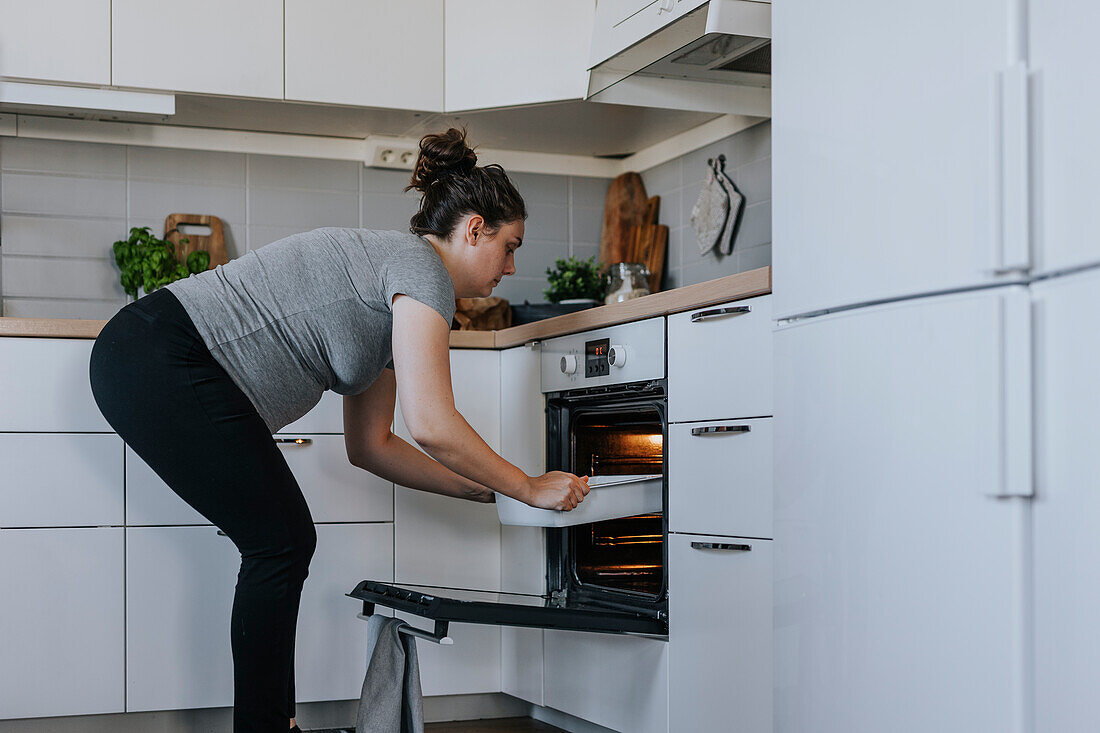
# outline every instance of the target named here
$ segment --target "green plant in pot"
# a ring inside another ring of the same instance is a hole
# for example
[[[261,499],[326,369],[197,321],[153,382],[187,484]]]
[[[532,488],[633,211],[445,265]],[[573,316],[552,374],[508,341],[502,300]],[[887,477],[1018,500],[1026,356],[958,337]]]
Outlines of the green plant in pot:
[[[560,258],[556,260],[554,268],[547,268],[546,273],[548,277],[549,288],[543,291],[549,302],[556,303],[581,300],[590,300],[598,303],[603,297],[606,286],[606,278],[600,271],[595,255],[585,260],[571,255],[569,258]]]
[[[147,294],[169,283],[206,270],[210,261],[210,254],[203,250],[196,250],[188,254],[184,263],[177,259],[174,245],[170,242],[156,237],[148,227],[132,227],[128,239],[116,241],[113,246],[115,260],[120,269],[120,281],[125,293],[137,298],[139,288]],[[188,239],[182,238],[180,244],[186,243]]]

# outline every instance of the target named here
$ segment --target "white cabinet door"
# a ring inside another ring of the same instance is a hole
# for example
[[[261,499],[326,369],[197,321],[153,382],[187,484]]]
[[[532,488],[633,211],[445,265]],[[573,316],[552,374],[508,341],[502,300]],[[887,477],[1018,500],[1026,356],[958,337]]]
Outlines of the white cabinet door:
[[[1100,272],[1095,270],[1074,276],[1053,279],[1034,286],[1036,335],[1036,494],[1033,512],[1034,539],[1035,677],[1035,731],[1080,731],[1100,729],[1100,715],[1093,682],[1100,674],[1100,630],[1095,622],[1100,612],[1100,536],[1096,531],[1100,508],[1097,479],[1100,475],[1100,456],[1095,447],[1096,417],[1100,412],[1100,392],[1096,385],[1096,365],[1100,359],[1100,345],[1095,336],[1100,326]]]
[[[127,712],[229,706],[233,703],[233,673],[230,640],[231,610],[240,555],[230,538],[219,535],[213,526],[194,527],[143,527],[126,529],[126,665]]]
[[[669,535],[669,573],[675,584],[669,596],[669,718],[671,731],[728,731],[732,733],[772,733],[772,542],[768,540],[749,540],[687,535]]]
[[[668,518],[670,531],[746,537],[769,538],[773,537],[773,435],[771,418],[698,423],[674,424],[669,426],[669,477]]]
[[[588,68],[595,66],[638,42],[691,11],[705,4],[707,0],[677,0],[670,10],[666,10],[667,3],[657,0],[601,0],[596,3]]]
[[[279,443],[280,448],[303,493],[315,522],[364,522],[393,521],[393,484],[349,463],[343,435],[302,435],[291,438],[276,436],[276,440],[301,440],[310,442]]]
[[[127,445],[125,449],[126,501],[126,525],[131,526],[154,525],[210,525],[209,521],[177,495],[153,470],[148,464]]]
[[[388,523],[317,525],[317,546],[303,590],[296,632],[295,677],[297,702],[352,699],[360,696],[366,661],[367,623],[356,616],[361,612],[361,603],[346,596],[362,579],[391,581],[393,571],[393,525]]]
[[[42,527],[122,525],[124,516],[123,441],[115,434],[34,434],[0,433],[0,465],[4,474],[0,487],[0,527]]]
[[[670,726],[668,714],[669,670],[668,655],[669,643],[658,639],[569,631],[545,630],[545,705],[617,731],[636,733],[662,733],[687,729]]]
[[[1017,287],[897,303],[821,317],[776,331],[775,496],[775,730],[782,732],[855,733],[876,731],[1015,730],[1016,702],[1027,693],[1016,684],[1024,638],[1021,616],[1026,501],[1000,497],[1030,488],[1027,399],[1029,392],[1028,293]]]
[[[1050,272],[1100,261],[1100,243],[1095,235],[1100,225],[1100,213],[1089,194],[1100,185],[1100,153],[1094,133],[1100,123],[1100,101],[1094,91],[1100,65],[1094,46],[1095,29],[1100,25],[1100,7],[1091,2],[1079,5],[1049,0],[1037,0],[1028,4],[1031,111],[1032,134],[1034,245],[1037,271]]]
[[[290,436],[303,433],[310,434],[340,434],[344,433],[343,420],[343,396],[331,391],[325,391],[320,400],[308,413],[280,430],[279,435]]]
[[[559,0],[553,3],[527,3],[510,0],[446,0],[445,107],[450,111],[512,106],[584,98],[588,83],[587,62],[596,3],[591,0]]]
[[[113,432],[112,428],[103,417],[92,395],[89,379],[89,358],[94,341],[87,339],[9,338],[0,338],[0,431],[31,432]]]
[[[124,711],[123,528],[83,528],[79,529],[0,529],[0,585],[5,591],[0,608],[0,719],[111,713]]]
[[[895,296],[926,293],[993,281],[991,269],[999,264],[992,239],[994,182],[999,180],[992,155],[994,117],[992,99],[995,74],[1007,66],[1008,2],[997,0],[903,4],[861,0],[789,0],[773,4],[773,33],[773,74],[777,81],[772,94],[775,315],[783,317]]]
[[[546,472],[546,430],[545,399],[541,391],[540,349],[523,346],[500,351],[501,455],[529,475],[536,476]],[[501,589],[506,592],[541,595],[546,592],[546,541],[544,528],[501,525]],[[539,705],[543,705],[543,632],[540,628],[501,627],[501,688],[503,692]]]
[[[0,77],[99,85],[110,85],[111,21],[111,0],[43,0],[36,2],[21,0],[0,0]]]
[[[768,295],[694,310],[669,316],[667,328],[668,352],[668,409],[670,422],[758,417],[772,415],[772,296]]]
[[[179,4],[168,0],[112,0],[112,84],[116,86],[223,95],[282,99],[283,95],[283,0],[240,0],[228,3],[217,0],[191,0],[184,11]]]
[[[424,585],[495,591],[500,590],[500,528],[495,505],[478,503],[397,486],[395,490],[395,581],[400,584]],[[452,382],[457,410],[495,451],[500,449],[500,353],[492,350],[456,349],[451,351]],[[415,445],[406,428],[398,405],[395,422],[395,433]]]
[[[444,0],[404,0],[400,2],[347,2],[343,0],[286,0],[286,99],[291,100],[383,108],[442,111],[444,98]],[[487,36],[481,35],[472,42],[478,46],[486,45]]]

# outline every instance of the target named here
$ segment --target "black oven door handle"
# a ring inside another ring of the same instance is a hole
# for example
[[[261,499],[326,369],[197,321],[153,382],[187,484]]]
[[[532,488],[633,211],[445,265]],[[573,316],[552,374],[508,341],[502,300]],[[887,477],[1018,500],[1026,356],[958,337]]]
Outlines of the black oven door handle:
[[[751,551],[751,545],[743,544],[722,543],[708,542],[691,542],[692,549],[711,550],[720,550],[746,552]]]
[[[694,436],[698,436],[710,434],[741,434],[751,432],[751,426],[745,425],[721,425],[717,426],[693,427],[690,433]]]

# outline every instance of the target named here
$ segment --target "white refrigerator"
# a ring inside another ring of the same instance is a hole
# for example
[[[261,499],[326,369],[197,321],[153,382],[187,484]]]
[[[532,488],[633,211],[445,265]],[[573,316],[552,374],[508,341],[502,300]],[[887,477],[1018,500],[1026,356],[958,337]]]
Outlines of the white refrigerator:
[[[1100,187],[1100,95],[1093,80],[1100,74],[1092,39],[1100,25],[1100,8],[1042,0],[978,0],[948,15],[932,6],[791,0],[773,7],[773,162],[775,354],[775,730],[781,733],[897,733],[934,731],[1079,732],[1100,730],[1100,707],[1094,698],[1100,669],[1100,451],[1093,445],[1100,405],[1100,207],[1092,201]],[[860,49],[859,64],[845,49]]]

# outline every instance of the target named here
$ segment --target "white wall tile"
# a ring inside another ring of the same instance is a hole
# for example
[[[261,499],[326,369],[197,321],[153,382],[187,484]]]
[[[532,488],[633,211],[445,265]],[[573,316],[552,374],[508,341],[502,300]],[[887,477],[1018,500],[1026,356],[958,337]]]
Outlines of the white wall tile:
[[[112,301],[85,299],[47,299],[12,297],[4,297],[1,316],[9,317],[36,318],[68,318],[102,320],[108,320],[129,301],[125,298]]]
[[[602,209],[606,202],[606,195],[612,179],[608,178],[595,178],[576,176],[571,178],[572,190],[572,206],[598,207]]]
[[[392,230],[404,232],[408,231],[411,217],[417,212],[419,204],[419,197],[409,194],[401,195],[374,193],[368,194],[364,193],[362,200],[362,224],[363,228],[374,230]]]
[[[245,186],[245,155],[235,153],[129,146],[129,174],[132,179],[158,179],[190,182],[209,185]]]
[[[33,174],[5,173],[0,177],[3,211],[7,213],[36,213],[71,216],[126,217],[126,180],[80,178],[61,176]]]
[[[249,224],[255,226],[301,226],[309,229],[328,226],[347,227],[358,227],[358,195],[350,192],[315,191],[259,188],[250,189],[249,212]]]
[[[23,171],[46,172],[105,177],[126,177],[126,152],[124,146],[92,143],[58,141],[12,137],[0,137],[0,168],[6,171]]]
[[[124,292],[119,282],[119,271],[113,260],[105,258],[96,259],[31,257],[3,254],[2,291],[5,297],[18,296],[41,298],[75,298],[112,300],[124,298]]]
[[[246,191],[244,187],[235,187],[176,182],[135,179],[130,182],[130,216],[134,218],[160,220],[161,224],[169,214],[176,213],[215,215],[225,221],[240,222],[245,221],[245,207]]]
[[[57,218],[48,216],[23,216],[10,214],[3,217],[1,230],[3,253],[7,255],[28,255],[82,257],[103,257],[111,255],[113,242],[129,236],[125,218],[108,219]]]
[[[381,193],[395,195],[402,194],[405,187],[410,183],[411,175],[409,171],[373,168],[362,166],[361,170],[362,192],[367,193]],[[407,195],[419,197],[419,192],[411,191]]]
[[[527,206],[530,207],[532,203],[566,205],[568,204],[568,177],[557,175],[548,175],[525,173],[510,173],[509,177],[524,199]]]
[[[292,188],[357,192],[359,184],[358,175],[361,163],[354,161],[329,160],[260,155],[250,155],[249,160],[249,185],[257,187],[278,188]]]
[[[554,266],[555,261],[559,258],[566,258],[570,256],[568,243],[525,239],[523,244],[516,254],[515,260],[517,269],[516,276],[527,278],[545,279],[546,268]]]
[[[771,199],[772,178],[771,173],[771,158],[767,157],[748,164],[739,166],[734,170],[728,172],[738,189],[745,198],[746,206]]]
[[[771,200],[745,207],[742,221],[735,237],[734,249],[747,249],[771,242]]]
[[[530,238],[555,241],[569,241],[569,211],[567,206],[553,205],[547,205],[536,203],[528,203],[528,210],[529,215],[525,227],[525,239]]]
[[[601,235],[604,215],[604,208],[578,207],[574,206],[572,212],[572,238],[573,242],[592,243],[599,243]]]
[[[642,172],[641,175],[648,196],[661,195],[680,189],[682,185],[682,157],[678,157]]]

